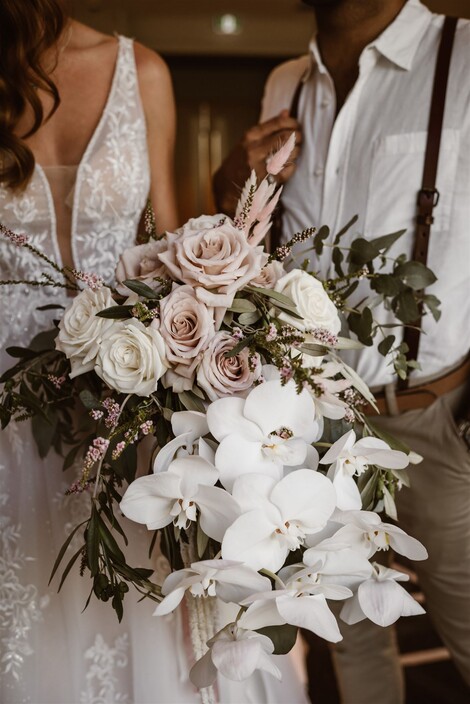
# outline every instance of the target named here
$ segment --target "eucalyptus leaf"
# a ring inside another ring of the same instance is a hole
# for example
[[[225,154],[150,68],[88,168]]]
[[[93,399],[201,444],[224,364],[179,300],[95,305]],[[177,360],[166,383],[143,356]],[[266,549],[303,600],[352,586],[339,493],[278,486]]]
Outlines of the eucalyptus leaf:
[[[254,325],[262,316],[261,312],[257,310],[254,312],[249,312],[240,314],[238,319],[240,324],[244,326]]]
[[[394,275],[403,281],[408,286],[414,290],[418,291],[426,288],[432,284],[437,280],[435,274],[426,266],[422,263],[417,261],[408,261],[394,268]]]
[[[83,389],[79,394],[80,401],[87,410],[91,410],[96,409],[100,407],[100,402],[89,389]]]
[[[52,329],[40,332],[33,339],[29,345],[29,348],[34,351],[42,352],[46,351],[55,350],[55,340],[59,332],[58,328],[52,328]]]
[[[50,411],[47,419],[40,415],[34,415],[31,420],[32,433],[38,449],[39,456],[42,458],[46,457],[53,443],[57,428],[58,418],[57,413]]]
[[[74,554],[68,563],[62,575],[58,588],[58,592],[60,592],[63,585],[70,571],[80,555],[83,551],[83,546],[81,546]]]
[[[142,297],[147,299],[156,300],[160,299],[160,295],[154,291],[151,287],[141,281],[137,280],[126,280],[122,283],[132,291]]]
[[[407,289],[393,299],[392,304],[392,309],[399,320],[406,324],[414,323],[419,317],[419,311],[418,304],[411,290]]]
[[[385,356],[388,354],[392,347],[395,341],[395,336],[393,335],[388,335],[380,342],[378,346],[378,350],[381,355]]]
[[[203,403],[196,395],[189,391],[184,391],[180,393],[179,392],[178,396],[182,404],[186,410],[192,411],[196,411],[200,412],[205,413],[205,407]]]
[[[381,439],[385,441],[392,449],[401,451],[406,454],[410,454],[410,448],[404,443],[384,430],[376,423],[369,418],[367,420],[367,424],[376,436]]]
[[[249,286],[248,290],[259,294],[271,299],[275,301],[283,304],[288,307],[295,309],[295,305],[291,298],[283,294],[278,292],[271,289],[263,288],[259,287]]]
[[[95,315],[98,317],[109,319],[123,319],[132,318],[132,310],[133,306],[127,305],[115,305],[102,310]]]
[[[439,307],[441,303],[439,299],[434,295],[426,294],[423,299],[424,305],[428,308],[436,322],[440,319],[441,315],[441,311]]]
[[[50,310],[59,309],[65,310],[65,306],[58,304],[46,304],[48,305],[38,306],[35,310],[42,311],[46,311]]]
[[[334,244],[337,245],[342,237],[346,234],[351,227],[358,221],[358,216],[356,213],[351,219],[336,235],[334,239]]]
[[[249,300],[245,298],[235,298],[232,303],[232,304],[228,310],[235,313],[254,313],[257,309],[255,304]]]
[[[324,246],[324,241],[329,237],[330,233],[329,227],[323,225],[318,231],[315,235],[313,241],[313,246],[317,255],[319,256],[322,254]]]
[[[11,357],[29,360],[33,359],[37,357],[39,353],[36,351],[31,350],[27,348],[23,348],[18,346],[10,346],[5,349],[6,353]]]
[[[297,627],[289,624],[277,626],[270,626],[259,629],[257,629],[257,632],[268,637],[274,643],[274,654],[279,655],[288,653],[294,647],[297,637],[298,631]]]
[[[371,346],[373,342],[372,338],[373,320],[372,312],[369,307],[365,307],[360,313],[356,312],[350,313],[347,319],[348,324],[351,331],[356,334],[360,342],[367,346]]]

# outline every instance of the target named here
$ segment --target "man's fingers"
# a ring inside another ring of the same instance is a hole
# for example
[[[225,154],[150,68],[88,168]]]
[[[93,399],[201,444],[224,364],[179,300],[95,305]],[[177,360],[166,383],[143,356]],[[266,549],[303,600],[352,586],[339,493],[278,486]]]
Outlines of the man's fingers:
[[[246,132],[243,140],[246,144],[263,140],[278,132],[287,131],[289,134],[293,131],[300,131],[300,126],[298,121],[287,114],[281,114],[265,122],[252,127]]]

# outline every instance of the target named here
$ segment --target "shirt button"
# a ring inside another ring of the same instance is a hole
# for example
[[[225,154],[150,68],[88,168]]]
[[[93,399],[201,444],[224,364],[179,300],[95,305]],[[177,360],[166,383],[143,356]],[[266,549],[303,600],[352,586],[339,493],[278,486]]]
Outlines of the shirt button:
[[[324,173],[324,168],[320,166],[317,166],[314,171],[314,175],[318,177],[323,175]]]
[[[325,108],[329,106],[331,101],[329,99],[325,98],[321,101],[320,106],[321,108]]]

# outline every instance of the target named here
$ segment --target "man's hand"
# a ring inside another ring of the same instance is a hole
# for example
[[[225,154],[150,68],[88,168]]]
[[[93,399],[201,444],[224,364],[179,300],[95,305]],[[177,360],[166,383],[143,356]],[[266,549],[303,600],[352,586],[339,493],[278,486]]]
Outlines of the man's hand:
[[[296,131],[296,145],[293,151],[289,162],[275,178],[280,183],[284,183],[291,177],[295,170],[295,160],[299,154],[302,137],[298,121],[290,116],[286,109],[277,116],[248,130],[239,144],[232,150],[216,173],[213,181],[214,193],[217,209],[233,217],[241,189],[253,168],[259,180],[266,176],[266,159],[281,147],[287,140],[292,132]]]

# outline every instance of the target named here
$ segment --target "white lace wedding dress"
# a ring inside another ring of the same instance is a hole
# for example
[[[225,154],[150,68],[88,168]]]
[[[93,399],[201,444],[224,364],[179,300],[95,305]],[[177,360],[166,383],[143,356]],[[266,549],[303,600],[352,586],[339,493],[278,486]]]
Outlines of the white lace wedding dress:
[[[131,591],[124,600],[124,619],[120,625],[110,605],[92,600],[88,609],[81,613],[92,584],[89,579],[78,575],[78,565],[57,595],[58,580],[47,586],[54,559],[71,529],[88,515],[88,496],[65,498],[64,491],[76,478],[77,468],[62,472],[62,460],[52,453],[44,460],[39,459],[28,423],[11,424],[0,436],[0,701],[4,704],[160,704],[200,702],[200,696],[188,680],[191,659],[180,613],[161,619],[152,617],[153,602],[137,603],[138,593]],[[0,221],[17,233],[26,233],[37,247],[60,263],[57,231],[70,232],[75,267],[98,274],[111,282],[119,253],[133,242],[150,184],[145,121],[138,92],[132,41],[120,37],[118,57],[112,86],[103,115],[78,167],[41,168],[38,164],[26,191],[15,194],[0,186]],[[7,345],[26,346],[38,331],[49,327],[54,311],[39,311],[37,307],[52,303],[67,304],[64,290],[3,285],[0,289],[0,363],[2,372],[15,361],[4,352]],[[255,674],[247,683],[218,682],[220,703],[301,704],[308,701],[287,657],[279,658],[285,676],[281,684],[266,674]],[[0,238],[0,280],[38,279],[44,267],[27,249]],[[148,566],[146,552],[150,534],[134,525],[126,525],[134,541],[131,563],[135,566]],[[158,569],[158,558],[151,567]]]

